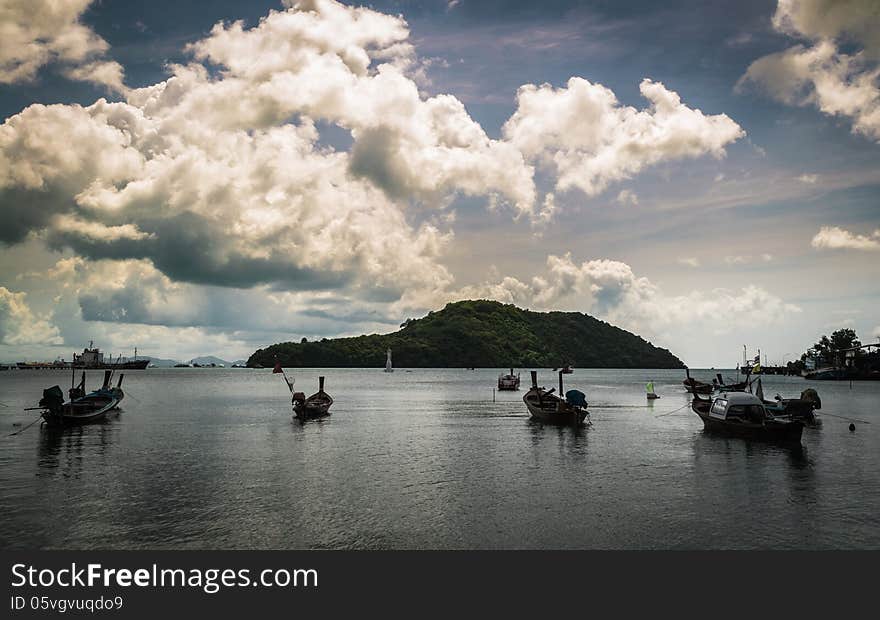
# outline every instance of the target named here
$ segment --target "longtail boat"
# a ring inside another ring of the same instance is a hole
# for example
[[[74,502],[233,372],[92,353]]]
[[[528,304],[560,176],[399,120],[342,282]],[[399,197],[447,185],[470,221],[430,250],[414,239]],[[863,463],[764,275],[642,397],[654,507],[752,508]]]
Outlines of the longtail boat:
[[[520,377],[519,373],[515,374],[513,372],[513,368],[510,368],[510,374],[503,374],[498,377],[497,389],[500,391],[515,391],[519,390],[520,384]]]
[[[523,400],[532,418],[547,423],[569,425],[577,425],[582,424],[589,414],[584,394],[576,390],[570,390],[563,398],[553,393],[555,388],[548,390],[537,385],[537,371],[531,371],[532,386],[529,391],[524,394]],[[559,371],[559,393],[563,392],[562,372]]]
[[[324,391],[324,381],[325,377],[319,376],[319,391],[306,398],[304,392],[293,392],[292,397],[292,403],[295,418],[306,419],[319,417],[330,415],[329,408],[334,402],[332,397]]]
[[[774,416],[767,408],[761,399],[752,394],[741,392],[723,392],[711,399],[705,399],[695,396],[691,404],[693,410],[702,420],[707,431],[754,440],[799,443],[804,426],[803,422],[788,416]]]
[[[65,403],[63,391],[57,385],[43,391],[43,396],[39,403],[45,423],[51,426],[65,426],[85,424],[102,421],[111,412],[117,409],[124,396],[121,386],[125,374],[121,374],[116,386],[111,386],[112,371],[107,369],[101,388],[85,394],[85,372],[79,385],[69,390],[70,400]]]

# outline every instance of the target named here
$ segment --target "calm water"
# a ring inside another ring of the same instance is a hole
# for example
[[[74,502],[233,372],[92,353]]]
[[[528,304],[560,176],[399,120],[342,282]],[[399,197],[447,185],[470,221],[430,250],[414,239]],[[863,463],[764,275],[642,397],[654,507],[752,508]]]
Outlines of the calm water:
[[[123,411],[107,423],[58,432],[36,426],[15,437],[5,436],[35,418],[21,408],[34,405],[45,386],[69,384],[68,373],[51,371],[0,371],[0,490],[0,541],[3,549],[355,548],[364,549],[505,548],[705,549],[710,548],[880,548],[880,383],[815,383],[827,413],[866,419],[851,434],[846,421],[826,416],[822,430],[805,429],[802,450],[756,444],[706,434],[698,417],[687,409],[681,371],[576,370],[565,385],[587,392],[594,425],[583,429],[546,427],[528,420],[519,392],[491,395],[499,370],[412,370],[387,374],[377,370],[326,369],[327,390],[336,400],[331,418],[301,424],[291,420],[289,393],[281,378],[266,370],[151,369],[126,373]],[[808,385],[800,378],[768,377],[765,382],[766,395],[795,396]],[[317,388],[317,370],[295,370],[296,388],[311,393]],[[649,407],[644,396],[644,383],[651,378],[662,398]],[[544,371],[541,383],[555,386],[555,374]],[[97,384],[101,372],[93,372],[89,384]]]

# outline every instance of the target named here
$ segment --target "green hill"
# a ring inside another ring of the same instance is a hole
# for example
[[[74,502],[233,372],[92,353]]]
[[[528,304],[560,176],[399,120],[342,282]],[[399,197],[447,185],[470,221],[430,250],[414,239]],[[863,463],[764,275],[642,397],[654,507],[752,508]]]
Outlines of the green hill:
[[[395,367],[556,367],[567,363],[580,368],[684,368],[684,364],[667,350],[656,347],[636,335],[584,314],[573,312],[534,312],[492,301],[481,300],[450,303],[443,309],[417,320],[409,319],[398,332],[382,335],[367,335],[310,342],[276,344],[257,351],[248,359],[248,365],[271,367],[277,358],[284,367],[385,367],[385,350],[391,347]]]

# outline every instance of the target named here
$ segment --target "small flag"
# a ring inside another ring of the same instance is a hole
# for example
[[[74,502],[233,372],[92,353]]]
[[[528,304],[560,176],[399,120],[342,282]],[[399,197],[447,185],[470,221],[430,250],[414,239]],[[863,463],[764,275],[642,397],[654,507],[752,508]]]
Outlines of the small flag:
[[[273,369],[273,374],[276,374],[283,373],[283,370],[280,361],[276,361],[275,365]]]

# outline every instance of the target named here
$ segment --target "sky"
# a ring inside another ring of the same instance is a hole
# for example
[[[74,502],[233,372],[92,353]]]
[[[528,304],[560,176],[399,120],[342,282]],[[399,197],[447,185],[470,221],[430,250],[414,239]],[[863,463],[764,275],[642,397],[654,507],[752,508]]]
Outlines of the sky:
[[[332,0],[215,0],[196,3],[110,0],[1,0],[0,16],[0,361],[68,359],[92,340],[106,352],[186,360],[207,354],[237,360],[271,343],[394,331],[405,321],[460,299],[489,298],[531,309],[586,312],[669,349],[691,367],[730,367],[759,348],[771,364],[794,360],[822,335],[849,326],[867,343],[880,339],[880,8],[876,0],[799,0],[715,2],[449,0],[343,3]]]

